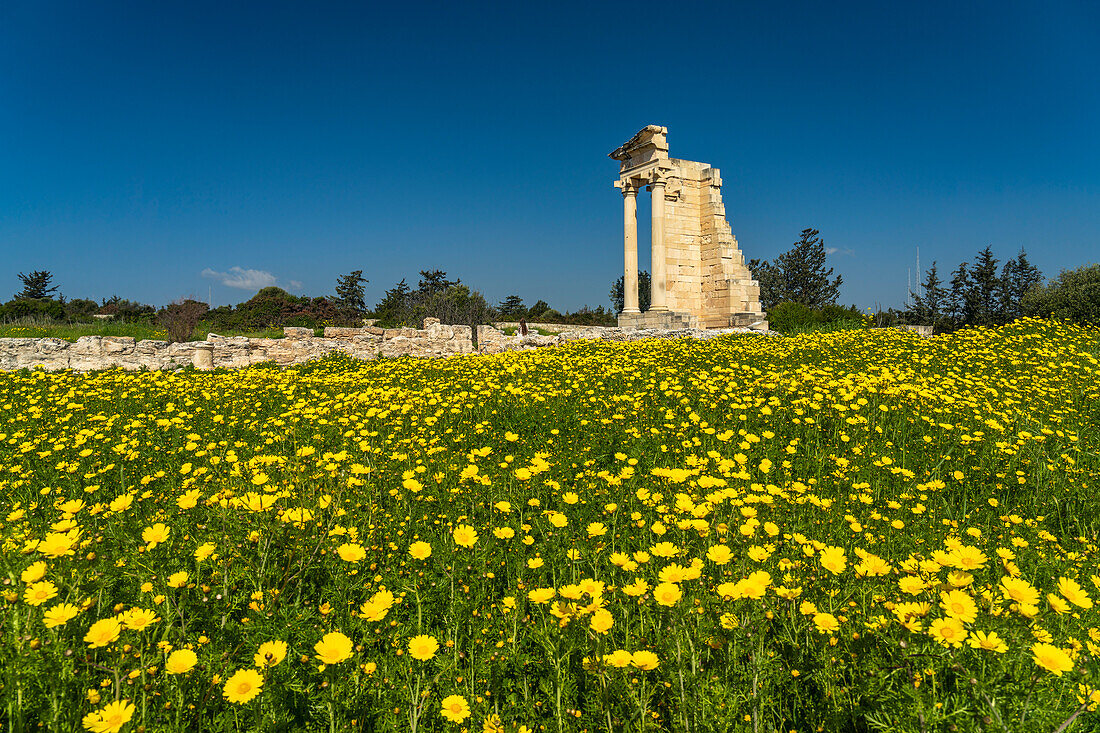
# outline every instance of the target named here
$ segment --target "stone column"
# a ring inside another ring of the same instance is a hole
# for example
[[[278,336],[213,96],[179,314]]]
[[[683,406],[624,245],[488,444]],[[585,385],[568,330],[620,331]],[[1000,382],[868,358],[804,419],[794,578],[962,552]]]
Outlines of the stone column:
[[[205,343],[198,343],[194,348],[192,355],[192,363],[197,370],[208,371],[213,369],[213,344]]]
[[[664,237],[665,180],[655,180],[652,185],[651,207],[652,211],[651,234],[651,311],[668,311],[666,288],[666,255]]]
[[[624,201],[624,303],[623,313],[633,314],[640,313],[638,302],[638,266],[637,237],[637,187],[624,182],[622,189]]]

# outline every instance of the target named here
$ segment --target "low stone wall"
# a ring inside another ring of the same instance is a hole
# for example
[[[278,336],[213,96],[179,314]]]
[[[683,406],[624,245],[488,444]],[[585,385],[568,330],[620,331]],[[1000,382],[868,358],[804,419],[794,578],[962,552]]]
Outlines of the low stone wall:
[[[577,325],[554,323],[527,322],[527,326],[530,332],[534,333],[538,330],[544,331],[551,334],[556,334],[575,331],[586,327]],[[499,330],[512,329],[519,329],[519,321],[501,321],[492,323],[493,327]]]
[[[312,329],[287,327],[281,339],[237,337],[225,337],[210,333],[206,341],[169,344],[165,341],[137,340],[130,337],[84,336],[73,342],[52,338],[0,338],[0,370],[31,368],[84,371],[112,368],[162,370],[175,370],[191,364],[200,369],[237,368],[268,362],[283,366],[305,363],[339,351],[359,360],[405,356],[427,358],[476,353],[470,327],[440,324],[438,319],[428,318],[423,329],[402,328],[384,329],[371,326],[360,328],[325,327],[323,337],[315,337]],[[754,333],[748,329],[673,330],[647,329],[640,330],[599,327],[579,327],[554,335],[507,336],[497,328],[482,325],[477,328],[477,352],[487,354],[547,347],[582,339],[624,341],[652,338],[711,338],[728,333]]]
[[[0,338],[0,371],[39,367],[49,370],[71,369],[81,371],[113,368],[161,370],[173,370],[192,364],[201,369],[216,367],[239,368],[270,361],[282,366],[305,363],[339,351],[361,360],[406,356],[421,357],[437,357],[474,352],[471,327],[440,324],[437,319],[426,319],[424,329],[339,328],[327,327],[323,337],[315,337],[312,328],[285,328],[282,339],[237,337],[224,337],[211,333],[206,341],[169,344],[165,341],[145,340],[138,341],[131,337],[84,336],[73,342],[55,338]]]

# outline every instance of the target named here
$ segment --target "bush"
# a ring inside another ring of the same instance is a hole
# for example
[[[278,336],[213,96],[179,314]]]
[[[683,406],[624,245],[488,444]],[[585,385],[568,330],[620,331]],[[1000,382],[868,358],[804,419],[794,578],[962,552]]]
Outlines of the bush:
[[[827,305],[820,309],[815,310],[801,303],[787,301],[774,306],[767,314],[770,328],[781,333],[794,333],[812,331],[846,330],[856,328],[866,328],[868,324],[860,310],[855,305],[846,307],[835,305]]]
[[[295,296],[280,288],[272,286],[263,288],[247,301],[234,306],[222,306],[207,312],[202,321],[209,331],[255,331],[273,327],[295,326],[317,328],[326,325],[361,325],[361,318],[339,309],[334,301],[323,297]]]
[[[28,318],[40,318],[59,320],[65,317],[64,306],[56,300],[50,299],[14,299],[0,306],[0,321],[10,321]]]
[[[190,299],[183,299],[167,306],[160,312],[159,319],[168,331],[168,340],[172,342],[185,342],[190,339],[196,327],[208,309],[207,304]]]
[[[99,310],[100,306],[96,301],[88,299],[77,298],[63,302],[65,315],[70,321],[89,322],[93,320],[92,316]]]
[[[1080,324],[1100,325],[1100,264],[1094,264],[1071,270],[1062,271],[1059,276],[1044,286],[1035,286],[1023,297],[1021,306],[1025,315],[1036,316],[1073,321]]]
[[[116,321],[131,323],[140,321],[151,322],[156,314],[156,309],[152,306],[121,298],[117,295],[105,301],[98,311],[99,315],[113,315]]]

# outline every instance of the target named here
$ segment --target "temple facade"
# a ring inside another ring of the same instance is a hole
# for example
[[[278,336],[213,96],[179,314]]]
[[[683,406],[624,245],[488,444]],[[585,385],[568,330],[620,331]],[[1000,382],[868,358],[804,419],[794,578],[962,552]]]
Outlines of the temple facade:
[[[620,163],[620,175],[615,184],[621,191],[624,203],[624,308],[618,319],[623,328],[719,328],[745,326],[768,328],[759,301],[759,288],[747,266],[725,215],[719,170],[705,163],[669,158],[667,140],[667,128],[649,125],[609,155]],[[642,187],[652,193],[651,248],[651,303],[649,311],[641,313],[638,305],[637,196]]]

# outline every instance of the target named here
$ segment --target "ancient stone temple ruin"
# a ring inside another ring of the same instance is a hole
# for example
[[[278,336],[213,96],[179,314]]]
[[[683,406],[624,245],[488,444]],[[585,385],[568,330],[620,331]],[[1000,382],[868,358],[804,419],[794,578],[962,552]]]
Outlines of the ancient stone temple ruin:
[[[647,126],[608,156],[620,162],[620,174],[615,186],[621,189],[624,201],[624,308],[618,319],[620,327],[653,328],[721,328],[735,326],[767,327],[759,301],[759,286],[749,271],[725,215],[719,170],[705,163],[669,158],[666,127]],[[640,312],[638,303],[637,192],[643,187],[652,192],[651,259],[651,307],[646,313]]]

